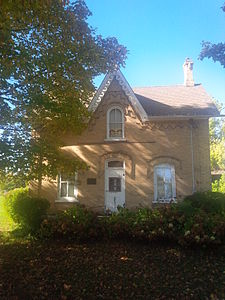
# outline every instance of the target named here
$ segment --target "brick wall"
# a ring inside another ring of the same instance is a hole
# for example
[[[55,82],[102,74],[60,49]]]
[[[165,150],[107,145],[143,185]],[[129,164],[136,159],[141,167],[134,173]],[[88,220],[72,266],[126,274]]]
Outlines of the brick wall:
[[[188,120],[183,120],[151,121],[147,124],[142,124],[139,118],[130,104],[126,96],[116,81],[113,81],[89,123],[88,127],[81,136],[77,137],[72,133],[68,133],[64,138],[65,144],[64,150],[71,153],[85,161],[89,167],[89,171],[80,171],[78,177],[79,202],[94,210],[103,211],[104,207],[104,190],[105,192],[104,178],[105,160],[111,158],[119,158],[125,161],[126,169],[125,181],[126,189],[125,195],[126,199],[126,207],[130,208],[134,208],[140,205],[145,206],[151,206],[154,195],[154,175],[153,169],[155,165],[162,163],[169,163],[175,166],[176,182],[176,194],[178,199],[182,199],[185,195],[192,194],[193,188],[199,191],[204,191],[211,189],[209,150],[209,141],[208,120],[203,119],[196,120],[192,122]],[[118,105],[123,109],[125,117],[125,135],[126,141],[112,142],[106,141],[106,123],[107,109],[113,105]],[[51,182],[45,181],[43,185],[43,196],[47,196],[51,203],[52,209],[63,209],[75,204],[61,203],[54,203],[57,196],[57,182]],[[87,185],[87,178],[96,178],[96,185]],[[192,164],[191,128],[192,126],[192,134],[193,154],[194,168]],[[194,187],[193,186],[193,167],[194,169]],[[35,191],[35,185],[32,190]]]

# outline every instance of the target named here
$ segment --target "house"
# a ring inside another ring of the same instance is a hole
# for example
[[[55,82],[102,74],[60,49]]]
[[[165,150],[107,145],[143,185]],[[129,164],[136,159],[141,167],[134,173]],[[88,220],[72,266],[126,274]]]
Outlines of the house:
[[[139,206],[147,206],[151,207],[155,204],[176,201],[196,191],[206,191],[211,189],[210,160],[209,137],[208,121],[210,117],[218,116],[219,113],[212,100],[201,84],[195,84],[193,78],[193,63],[190,59],[186,59],[183,66],[184,72],[184,84],[180,85],[144,87],[131,88],[119,69],[107,74],[91,102],[89,108],[93,113],[86,130],[80,136],[66,135],[64,151],[78,157],[87,163],[90,169],[81,171],[70,177],[60,173],[56,182],[44,181],[43,186],[43,195],[49,199],[52,209],[59,210],[70,207],[77,203],[83,204],[90,209],[101,212],[108,210],[116,211],[118,206],[126,207],[132,209]]]

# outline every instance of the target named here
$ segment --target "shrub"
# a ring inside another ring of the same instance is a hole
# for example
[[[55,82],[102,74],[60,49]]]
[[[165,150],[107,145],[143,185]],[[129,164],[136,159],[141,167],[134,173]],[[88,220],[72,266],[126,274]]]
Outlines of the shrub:
[[[88,240],[99,239],[105,236],[104,230],[105,230],[104,226],[100,225],[97,215],[83,206],[77,204],[75,207],[68,209],[63,212],[58,213],[55,217],[56,218],[46,219],[42,222],[41,227],[38,235],[42,238],[55,238],[59,239],[60,238],[78,241],[84,241]]]
[[[215,180],[212,184],[212,191],[216,192],[220,192],[225,194],[225,174],[222,174],[221,178],[219,180]]]
[[[184,231],[178,233],[177,239],[179,243],[184,245],[193,244],[199,244],[203,245],[212,244],[223,244],[225,240],[225,226],[224,217],[218,214],[217,215],[213,214],[208,214],[203,211],[199,212],[191,218],[186,219],[184,223]]]
[[[194,198],[188,198],[183,202],[176,204],[163,206],[153,210],[148,208],[141,208],[135,211],[131,211],[121,207],[118,212],[102,218],[98,218],[94,213],[81,206],[77,206],[60,214],[54,219],[44,221],[41,226],[40,236],[48,238],[61,238],[72,239],[78,241],[82,240],[111,239],[121,239],[138,240],[150,242],[155,241],[171,241],[176,242],[182,245],[198,245],[221,244],[225,243],[225,220],[224,216],[221,212],[221,207],[218,203],[207,208],[205,202],[198,197],[196,203]],[[213,199],[208,200],[213,202]]]
[[[186,205],[188,202],[193,208],[202,210],[206,212],[206,213],[219,214],[225,214],[225,194],[218,192],[213,192],[210,191],[206,192],[197,192],[192,195],[186,197],[183,202]]]
[[[162,235],[164,234],[163,225],[163,221],[164,221],[160,210],[158,209],[152,210],[148,208],[141,208],[137,210],[136,215],[135,221],[133,229],[133,236],[135,239],[151,241],[161,239]]]
[[[117,213],[113,213],[106,218],[104,223],[106,234],[107,234],[109,238],[129,238],[132,233],[132,231],[135,219],[135,212],[129,210],[123,207],[119,208]]]
[[[80,205],[76,205],[75,207],[67,209],[63,213],[64,216],[69,219],[75,224],[77,224],[85,226],[91,226],[92,222],[96,219],[96,214],[89,210],[84,206]]]
[[[98,225],[97,215],[93,212],[89,210],[84,206],[80,205],[77,205],[74,207],[66,210],[63,214],[63,219],[70,223],[72,223],[73,233],[71,238],[78,240],[83,240],[96,238],[97,239],[100,234],[99,232],[100,228]]]
[[[187,200],[185,202],[185,200],[178,203],[174,204],[172,204],[173,208],[176,212],[181,214],[185,216],[186,217],[191,217],[196,214],[199,210],[200,209],[198,209],[192,205],[191,201]]]
[[[8,212],[14,221],[24,230],[28,232],[33,233],[37,231],[40,227],[41,222],[49,207],[49,203],[46,199],[35,197],[30,197],[28,188],[18,188],[7,193],[5,199],[5,205]]]
[[[7,211],[12,218],[16,223],[19,223],[17,216],[17,214],[14,209],[14,206],[16,201],[20,201],[20,199],[24,198],[29,196],[29,189],[27,188],[17,188],[15,189],[10,191],[6,194],[5,195],[4,201],[4,205]]]

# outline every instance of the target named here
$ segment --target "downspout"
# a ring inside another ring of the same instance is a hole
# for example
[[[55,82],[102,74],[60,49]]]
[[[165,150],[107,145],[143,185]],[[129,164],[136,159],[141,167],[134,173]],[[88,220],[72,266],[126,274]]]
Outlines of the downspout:
[[[190,123],[190,137],[191,151],[191,155],[192,171],[192,193],[194,193],[196,191],[195,182],[194,165],[194,156],[193,141],[193,121],[191,118]]]

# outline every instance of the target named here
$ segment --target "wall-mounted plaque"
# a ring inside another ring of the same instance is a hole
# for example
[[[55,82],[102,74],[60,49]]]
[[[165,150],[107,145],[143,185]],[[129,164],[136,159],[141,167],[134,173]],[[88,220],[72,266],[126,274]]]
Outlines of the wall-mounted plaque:
[[[87,184],[90,185],[96,185],[96,178],[87,178]]]

